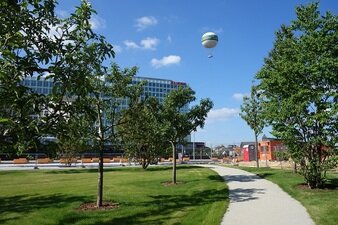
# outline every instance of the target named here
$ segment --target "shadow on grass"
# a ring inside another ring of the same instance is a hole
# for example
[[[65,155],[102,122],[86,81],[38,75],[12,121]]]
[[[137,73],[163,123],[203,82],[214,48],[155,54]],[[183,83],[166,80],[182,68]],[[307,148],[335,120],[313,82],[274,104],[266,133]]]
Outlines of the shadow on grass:
[[[172,170],[172,166],[152,166],[154,167],[149,167],[146,169],[145,170],[140,167],[124,167],[108,168],[104,168],[104,172],[121,171],[121,170],[126,172],[137,171],[141,172],[143,171],[145,172],[150,171],[163,171]],[[68,168],[70,169],[55,170],[47,171],[44,173],[49,174],[68,174],[87,173],[96,173],[98,172],[98,168],[85,169],[77,168],[79,169],[74,169]],[[177,166],[177,170],[182,170],[196,168],[200,168],[202,167],[194,166]]]
[[[82,168],[74,169],[67,169],[57,170],[59,169],[47,171],[44,173],[49,174],[70,174],[87,173],[98,173],[98,168],[97,168],[93,167],[95,168],[86,169]],[[126,171],[131,171],[136,169],[136,168],[128,168],[119,167],[115,168],[104,168],[104,172],[119,171],[123,170]]]
[[[32,212],[36,211],[40,209],[53,208],[59,208],[66,207],[72,203],[77,201],[81,202],[85,202],[91,200],[85,196],[76,196],[70,195],[56,194],[54,195],[43,196],[39,195],[21,195],[9,197],[0,197],[0,224],[4,223],[10,220],[19,219],[20,217],[24,217],[26,213]],[[6,218],[7,213],[17,213],[17,217]]]
[[[255,175],[259,176],[261,178],[266,178],[266,177],[274,175],[273,173],[260,173]]]
[[[149,167],[144,171],[161,171],[172,170],[172,165],[167,165],[169,166],[159,166]],[[179,166],[181,165],[177,165],[176,169],[179,170],[184,170],[189,169],[200,168],[202,167],[195,166],[185,165]]]
[[[338,189],[338,178],[328,178],[328,180],[325,186],[325,188],[332,190],[334,190]]]
[[[192,209],[190,207],[212,204],[216,202],[225,201],[228,197],[228,188],[224,188],[219,190],[206,190],[194,193],[190,195],[181,194],[177,195],[155,195],[149,196],[151,200],[133,205],[139,209],[142,208],[142,211],[133,212],[129,212],[128,215],[117,215],[107,221],[99,221],[90,223],[88,219],[92,217],[88,214],[83,214],[79,215],[75,214],[70,214],[63,219],[59,224],[70,224],[76,221],[86,221],[86,224],[97,225],[95,224],[108,225],[112,224],[116,225],[135,224],[149,225],[156,224],[156,225],[167,224],[171,220],[181,221],[183,218],[185,213],[177,213],[180,212],[186,212]],[[181,223],[173,223],[177,225]]]
[[[225,181],[223,177],[218,175],[210,175],[209,174],[208,179],[215,181],[225,182],[223,181]]]

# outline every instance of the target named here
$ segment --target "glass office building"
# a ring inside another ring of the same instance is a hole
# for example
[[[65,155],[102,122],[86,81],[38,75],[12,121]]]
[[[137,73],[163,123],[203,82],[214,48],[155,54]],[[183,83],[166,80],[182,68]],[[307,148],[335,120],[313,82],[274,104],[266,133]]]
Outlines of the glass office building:
[[[157,98],[161,102],[163,102],[166,96],[170,91],[178,89],[180,87],[187,87],[188,85],[184,82],[178,82],[171,80],[154,78],[144,77],[133,77],[132,82],[134,84],[145,81],[143,97],[146,96],[153,96]],[[39,80],[37,77],[28,77],[23,80],[23,85],[31,89],[33,92],[41,94],[51,94],[53,86],[53,80],[49,79],[44,79],[42,76]],[[128,107],[128,99],[121,99],[120,103],[120,109],[124,109]],[[187,112],[190,106],[186,105],[181,110],[181,112]],[[189,142],[191,139],[190,134],[185,140]]]

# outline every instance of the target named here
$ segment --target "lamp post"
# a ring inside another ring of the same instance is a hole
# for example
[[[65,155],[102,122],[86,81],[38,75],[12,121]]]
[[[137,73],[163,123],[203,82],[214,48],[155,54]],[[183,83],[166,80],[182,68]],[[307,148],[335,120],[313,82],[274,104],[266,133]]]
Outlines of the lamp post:
[[[193,132],[193,160],[195,160],[195,132]]]

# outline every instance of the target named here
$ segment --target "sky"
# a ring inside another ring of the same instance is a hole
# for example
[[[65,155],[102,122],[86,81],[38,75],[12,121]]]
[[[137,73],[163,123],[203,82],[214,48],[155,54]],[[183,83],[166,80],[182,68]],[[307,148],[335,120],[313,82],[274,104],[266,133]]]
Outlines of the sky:
[[[207,146],[212,147],[220,145],[238,144],[243,141],[254,141],[254,133],[239,114],[243,96],[248,95],[255,75],[263,65],[264,59],[272,49],[276,31],[284,24],[288,25],[296,18],[295,9],[297,5],[303,5],[313,2],[308,0],[183,0],[89,0],[97,14],[90,21],[95,32],[105,36],[108,42],[113,44],[116,55],[112,60],[122,68],[136,66],[140,68],[137,76],[167,79],[187,83],[196,93],[197,100],[192,105],[197,104],[202,98],[210,98],[215,105],[209,113],[204,128],[192,134],[192,141],[198,141],[205,142]],[[58,16],[67,16],[80,4],[80,0],[59,0],[57,11]],[[219,41],[216,47],[210,51],[201,45],[201,36],[208,31],[214,32],[218,35]],[[336,0],[320,0],[320,11],[322,15],[327,11],[337,14],[338,4]],[[263,133],[267,136],[271,136],[270,129],[266,128]],[[206,57],[212,52],[213,58]]]

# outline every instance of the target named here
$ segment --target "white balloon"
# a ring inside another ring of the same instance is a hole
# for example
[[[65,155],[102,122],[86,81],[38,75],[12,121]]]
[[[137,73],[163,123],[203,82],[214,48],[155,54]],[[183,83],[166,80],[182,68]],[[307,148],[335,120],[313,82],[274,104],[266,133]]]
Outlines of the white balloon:
[[[201,39],[201,42],[204,47],[207,48],[213,48],[217,45],[218,41],[218,37],[215,33],[211,32],[208,32],[204,34],[203,35]]]

